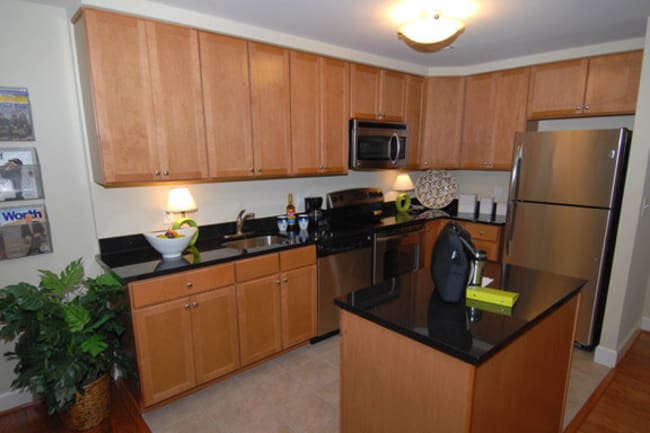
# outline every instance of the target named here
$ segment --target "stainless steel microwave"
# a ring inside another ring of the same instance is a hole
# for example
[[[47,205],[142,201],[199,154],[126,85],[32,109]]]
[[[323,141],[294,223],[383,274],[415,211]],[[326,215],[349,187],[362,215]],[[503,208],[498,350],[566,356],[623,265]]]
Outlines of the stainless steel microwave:
[[[359,170],[368,169],[385,169],[400,168],[406,166],[407,147],[408,143],[407,134],[407,123],[394,122],[358,119],[350,119],[350,168]]]

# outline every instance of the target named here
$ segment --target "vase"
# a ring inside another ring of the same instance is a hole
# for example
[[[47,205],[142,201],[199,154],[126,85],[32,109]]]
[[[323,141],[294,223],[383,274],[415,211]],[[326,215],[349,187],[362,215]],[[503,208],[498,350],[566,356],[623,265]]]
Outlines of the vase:
[[[84,387],[84,394],[76,392],[75,402],[70,409],[59,414],[64,424],[68,429],[76,431],[86,430],[95,427],[104,421],[110,414],[110,402],[111,398],[110,389],[110,377],[107,373]]]

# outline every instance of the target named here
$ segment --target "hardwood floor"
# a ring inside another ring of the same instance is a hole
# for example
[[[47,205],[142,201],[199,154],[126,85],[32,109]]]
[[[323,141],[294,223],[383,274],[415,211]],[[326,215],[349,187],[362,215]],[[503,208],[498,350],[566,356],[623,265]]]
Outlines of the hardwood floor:
[[[564,433],[650,433],[650,369],[650,332],[641,332],[634,344],[618,366],[610,372],[589,400],[567,428]]]
[[[57,416],[48,416],[45,407],[40,404],[30,404],[0,414],[0,433],[69,433],[69,430],[64,427]],[[99,426],[89,430],[85,430],[84,433],[152,433],[131,402],[130,398],[125,396],[125,391],[119,386],[115,386],[112,395],[112,402],[111,417]]]
[[[563,433],[650,433],[650,368],[650,332],[641,332],[639,336],[627,354],[615,369],[612,369],[584,406]],[[48,417],[42,405],[31,405],[0,413],[0,433],[69,433],[61,424],[57,417]],[[112,418],[97,428],[83,433],[152,433],[129,398],[125,396],[124,392],[118,385],[113,394]]]

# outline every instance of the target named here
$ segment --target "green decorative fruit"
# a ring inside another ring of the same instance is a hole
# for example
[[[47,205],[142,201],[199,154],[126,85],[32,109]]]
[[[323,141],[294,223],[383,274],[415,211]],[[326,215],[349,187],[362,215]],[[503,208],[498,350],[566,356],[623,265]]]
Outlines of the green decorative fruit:
[[[185,217],[179,217],[172,225],[172,230],[176,230],[180,228],[185,224],[189,226],[189,227],[193,227],[197,228],[188,246],[193,246],[196,242],[198,238],[199,230],[197,223],[193,219]]]

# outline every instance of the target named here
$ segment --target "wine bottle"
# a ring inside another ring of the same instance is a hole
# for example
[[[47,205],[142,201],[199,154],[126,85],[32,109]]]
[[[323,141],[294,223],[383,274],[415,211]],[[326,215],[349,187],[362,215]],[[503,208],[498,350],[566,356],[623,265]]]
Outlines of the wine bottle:
[[[288,226],[288,231],[293,231],[296,226],[296,211],[295,207],[293,203],[293,194],[289,192],[288,197],[288,203],[286,207],[286,211]]]

